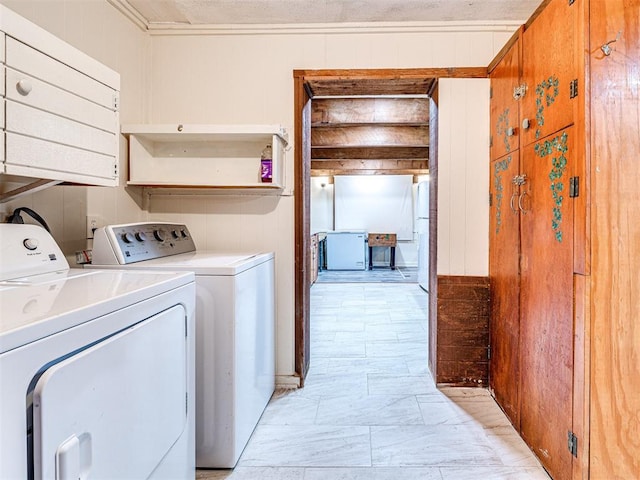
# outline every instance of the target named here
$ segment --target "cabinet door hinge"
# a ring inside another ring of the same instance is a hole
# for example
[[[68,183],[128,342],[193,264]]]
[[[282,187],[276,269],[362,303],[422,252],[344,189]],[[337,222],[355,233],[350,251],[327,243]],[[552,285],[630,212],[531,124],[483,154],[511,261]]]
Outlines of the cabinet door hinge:
[[[488,146],[493,147],[493,135],[490,135],[490,143],[489,141],[490,145]]]
[[[489,193],[489,205],[490,207],[493,206],[493,194],[491,193]]]
[[[570,82],[570,99],[572,99],[578,96],[578,79],[575,79]]]
[[[493,87],[490,87],[490,93],[489,91],[490,95],[489,94],[491,100],[492,98],[493,100]]]
[[[569,187],[569,196],[570,198],[574,198],[579,197],[579,176],[574,176],[576,177],[571,177],[569,183],[570,183]]]
[[[115,93],[113,97],[113,107],[114,111],[118,111],[119,109],[119,94],[117,93]]]
[[[568,449],[572,455],[576,458],[578,457],[578,440],[576,436],[572,431],[568,431]]]
[[[489,345],[487,349],[487,358],[490,359],[491,359],[491,346]]]

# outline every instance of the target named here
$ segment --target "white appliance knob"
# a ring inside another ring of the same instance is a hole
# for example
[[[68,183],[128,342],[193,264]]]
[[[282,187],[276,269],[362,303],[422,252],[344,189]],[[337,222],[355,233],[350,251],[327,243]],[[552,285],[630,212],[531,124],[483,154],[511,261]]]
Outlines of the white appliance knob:
[[[16,85],[17,92],[24,96],[28,95],[31,91],[32,89],[32,85],[30,81],[26,79],[21,79],[23,80],[18,81]]]
[[[184,229],[183,229],[180,231],[182,238],[187,238],[188,236],[188,235]]]
[[[23,246],[29,250],[36,250],[39,244],[38,240],[34,238],[28,238],[23,241]]]
[[[146,238],[146,234],[143,232],[137,232],[135,235],[136,239],[141,242],[145,241],[147,237]]]
[[[132,234],[130,233],[123,233],[121,237],[124,242],[127,243],[132,243],[134,240],[134,238]]]
[[[171,234],[174,239],[178,239],[180,236],[180,234],[178,230],[172,230]]]
[[[163,242],[165,239],[165,231],[160,229],[154,231],[154,236],[158,241]]]

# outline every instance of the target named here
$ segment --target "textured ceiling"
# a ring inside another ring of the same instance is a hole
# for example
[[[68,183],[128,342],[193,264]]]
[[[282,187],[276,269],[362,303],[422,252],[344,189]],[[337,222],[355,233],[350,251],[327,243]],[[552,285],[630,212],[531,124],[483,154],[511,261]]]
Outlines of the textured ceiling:
[[[119,0],[123,3],[127,2],[150,24],[176,23],[197,25],[216,24],[302,24],[325,23],[376,22],[506,21],[525,22],[543,0]]]

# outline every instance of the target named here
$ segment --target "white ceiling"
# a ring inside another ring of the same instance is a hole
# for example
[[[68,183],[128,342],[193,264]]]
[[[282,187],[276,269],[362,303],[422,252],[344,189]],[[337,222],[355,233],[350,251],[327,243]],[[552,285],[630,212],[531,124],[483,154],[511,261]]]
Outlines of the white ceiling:
[[[291,24],[384,22],[501,21],[513,21],[524,23],[543,0],[118,0],[122,3],[127,3],[134,9],[150,24],[171,24],[176,23],[190,25],[251,24]]]

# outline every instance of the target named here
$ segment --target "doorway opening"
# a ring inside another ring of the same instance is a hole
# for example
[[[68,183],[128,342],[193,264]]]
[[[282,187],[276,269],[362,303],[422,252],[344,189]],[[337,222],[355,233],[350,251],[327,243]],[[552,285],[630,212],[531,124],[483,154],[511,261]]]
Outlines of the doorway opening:
[[[295,363],[302,387],[309,367],[310,357],[310,292],[312,272],[311,235],[311,177],[327,176],[326,186],[337,175],[379,175],[383,174],[420,176],[430,174],[429,190],[430,210],[428,231],[430,239],[435,239],[437,176],[437,110],[437,75],[445,73],[437,69],[410,69],[400,70],[295,71],[295,241],[296,247],[295,264],[295,341]],[[429,291],[435,291],[435,241],[430,241]],[[389,139],[390,132],[394,135],[422,138],[421,142],[395,145]],[[405,115],[404,119],[393,119],[393,115]],[[365,138],[372,144],[362,144]]]

